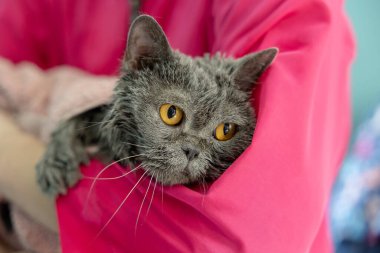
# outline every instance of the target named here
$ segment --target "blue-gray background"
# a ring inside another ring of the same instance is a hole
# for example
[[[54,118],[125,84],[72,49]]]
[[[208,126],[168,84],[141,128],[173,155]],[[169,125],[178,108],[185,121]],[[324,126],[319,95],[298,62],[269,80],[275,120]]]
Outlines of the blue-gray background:
[[[358,123],[367,118],[371,113],[376,103],[380,103],[380,18],[380,0],[346,0],[346,9],[354,29],[356,35],[357,45],[357,55],[352,70],[352,93],[353,115],[353,136],[357,130]]]

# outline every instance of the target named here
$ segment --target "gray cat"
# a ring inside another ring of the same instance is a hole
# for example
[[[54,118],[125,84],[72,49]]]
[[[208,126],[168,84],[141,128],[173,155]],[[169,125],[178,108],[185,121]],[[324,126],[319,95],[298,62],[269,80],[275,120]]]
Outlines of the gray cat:
[[[114,91],[113,101],[109,104],[91,110],[62,123],[52,135],[45,154],[37,166],[38,181],[43,191],[54,195],[66,192],[67,188],[75,184],[80,177],[78,166],[88,161],[86,147],[93,145],[100,147],[100,152],[106,157],[134,167],[138,164],[151,176],[164,185],[183,184],[193,184],[215,179],[250,145],[255,125],[255,115],[250,103],[251,92],[257,79],[272,62],[279,51],[274,47],[237,59],[225,58],[218,54],[213,57],[207,55],[201,58],[192,58],[172,50],[162,29],[152,17],[143,14],[132,23],[129,33],[126,52],[123,60],[120,79]],[[102,122],[95,125],[91,122]]]

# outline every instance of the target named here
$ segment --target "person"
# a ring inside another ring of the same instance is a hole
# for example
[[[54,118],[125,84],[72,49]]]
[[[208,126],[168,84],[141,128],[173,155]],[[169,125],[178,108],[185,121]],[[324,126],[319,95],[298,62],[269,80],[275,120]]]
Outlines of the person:
[[[142,0],[139,11],[153,16],[161,24],[173,47],[192,56],[219,52],[238,57],[257,50],[275,46],[280,49],[280,54],[253,95],[258,121],[252,144],[220,178],[210,185],[206,193],[185,186],[165,187],[153,197],[148,216],[142,216],[144,223],[134,230],[141,202],[147,189],[147,182],[140,184],[129,200],[126,207],[119,210],[108,225],[93,242],[94,237],[114,213],[129,190],[134,187],[138,178],[128,177],[116,182],[105,181],[96,187],[84,212],[84,204],[90,185],[84,179],[65,196],[59,197],[56,204],[63,252],[118,252],[327,252],[331,252],[326,216],[326,208],[331,186],[346,148],[349,132],[350,118],[348,76],[354,45],[351,32],[343,10],[343,1],[312,0],[308,1],[284,0],[256,1],[249,0],[211,1],[185,1]],[[103,2],[99,0],[84,1],[64,0],[55,2],[43,1],[10,0],[0,2],[0,33],[5,34],[0,41],[0,55],[13,63],[7,63],[7,71],[0,75],[0,82],[5,97],[0,104],[12,112],[18,124],[46,139],[59,120],[69,117],[104,102],[110,93],[97,91],[113,90],[112,80],[107,76],[116,74],[125,45],[131,7],[129,2],[121,0]],[[10,142],[0,144],[8,151],[1,154],[1,161],[11,160],[15,163],[0,164],[1,176],[0,185],[5,185],[6,191],[21,192],[21,186],[33,180],[33,166],[43,150],[41,142],[35,141],[29,146],[23,143],[28,137],[16,131]],[[8,193],[11,200],[35,217],[43,215],[49,208],[35,211],[42,196],[30,198],[30,206]],[[24,72],[18,69],[31,67],[44,82],[29,83],[31,78],[16,78]],[[93,160],[88,167],[83,167],[82,172],[87,175],[99,172],[105,166]],[[28,175],[24,182],[5,173],[18,170],[17,175]],[[19,163],[10,158],[21,151],[25,159]],[[86,71],[78,73],[61,65],[68,65]],[[14,79],[4,82],[1,78],[6,78],[13,69]],[[40,68],[22,65],[24,61],[32,62]],[[5,139],[10,132],[0,131],[0,138]],[[120,168],[115,165],[109,169],[111,174]],[[13,130],[15,125],[6,120]],[[104,85],[95,85],[99,81]]]

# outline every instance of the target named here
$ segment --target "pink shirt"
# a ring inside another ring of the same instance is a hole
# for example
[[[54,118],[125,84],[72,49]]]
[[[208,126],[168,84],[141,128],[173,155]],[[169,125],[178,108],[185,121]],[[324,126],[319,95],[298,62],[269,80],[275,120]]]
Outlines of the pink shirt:
[[[152,191],[152,184],[141,212],[136,231],[135,226],[140,207],[149,183],[148,179],[141,181],[109,224],[95,240],[96,235],[107,222],[139,178],[139,174],[112,181],[99,181],[89,199],[88,206],[83,208],[92,181],[83,180],[64,197],[58,198],[57,205],[63,252],[200,252],[319,253],[332,251],[327,225],[326,212],[330,189],[345,151],[350,127],[349,82],[349,66],[353,56],[353,38],[343,10],[343,1],[315,0],[304,1],[296,0],[240,0],[206,1],[202,0],[186,1],[145,0],[141,12],[153,15],[163,27],[173,47],[191,55],[221,51],[234,56],[241,56],[249,52],[276,46],[281,50],[274,64],[261,80],[261,84],[254,94],[258,120],[252,144],[219,179],[214,182],[204,195],[202,189],[190,189],[184,186],[157,188],[148,214],[146,215]],[[34,62],[43,68],[64,64],[75,66],[96,74],[116,74],[125,45],[129,19],[129,6],[126,0],[60,0],[10,0],[0,2],[0,54],[17,62],[25,60]],[[90,166],[81,169],[85,175],[95,176],[105,165],[93,160]],[[113,166],[102,177],[110,177],[122,174],[120,166]]]

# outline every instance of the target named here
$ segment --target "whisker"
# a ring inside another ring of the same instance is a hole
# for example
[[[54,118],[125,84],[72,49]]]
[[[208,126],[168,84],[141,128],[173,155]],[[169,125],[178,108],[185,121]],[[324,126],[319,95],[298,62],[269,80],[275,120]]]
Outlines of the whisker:
[[[163,213],[163,209],[164,195],[164,187],[162,182],[163,180],[160,182],[161,186],[161,210]],[[162,177],[163,179],[163,174]]]
[[[135,189],[140,182],[144,177],[147,172],[148,171],[145,171],[140,178],[133,187],[123,200],[119,206],[115,211],[113,214],[106,223],[97,234],[93,240],[94,241],[96,240],[109,224],[113,219],[118,212],[124,204],[131,194]]]
[[[133,169],[127,172],[122,174],[122,175],[115,177],[102,178],[100,177],[96,179],[99,181],[106,180],[113,180],[122,178],[139,169],[142,165],[141,164],[139,165]],[[95,180],[96,178],[97,177],[89,177],[85,176],[85,177],[82,178],[84,179]]]
[[[152,147],[148,146],[139,145],[127,142],[121,142],[123,143],[134,146],[146,148],[150,148]]]
[[[110,167],[115,164],[121,161],[136,157],[138,157],[143,155],[145,154],[138,154],[140,155],[135,155],[123,158],[120,159],[111,163],[102,169],[97,175],[94,180],[93,184],[91,185],[90,192],[96,182],[96,180],[98,180],[101,174]]]
[[[87,208],[88,204],[90,195],[92,194],[93,189],[101,174],[110,167],[115,164],[123,160],[129,159],[135,157],[141,156],[145,154],[139,154],[141,155],[136,155],[123,158],[113,162],[108,165],[99,172],[96,176],[91,185],[85,201],[84,208],[84,212]]]
[[[202,182],[203,192],[201,206],[204,207],[204,203],[206,192],[205,182],[205,178],[203,176],[202,178]]]
[[[106,120],[108,121],[94,122],[87,122],[90,123],[94,123],[83,127],[78,128],[75,130],[82,130],[93,127],[99,125],[103,123],[109,122],[112,120]]]
[[[156,179],[155,182],[151,198],[148,208],[146,213],[146,217],[147,217],[151,206],[153,201],[156,188],[157,184],[158,181]]]
[[[137,228],[139,219],[144,203],[150,188],[150,186],[153,178],[152,176],[149,182],[149,184],[143,199],[139,209],[138,215],[136,219],[135,228],[135,236],[137,232]]]
[[[109,122],[113,120],[111,118],[110,120],[100,121],[88,121],[87,123],[95,124],[99,124]]]

